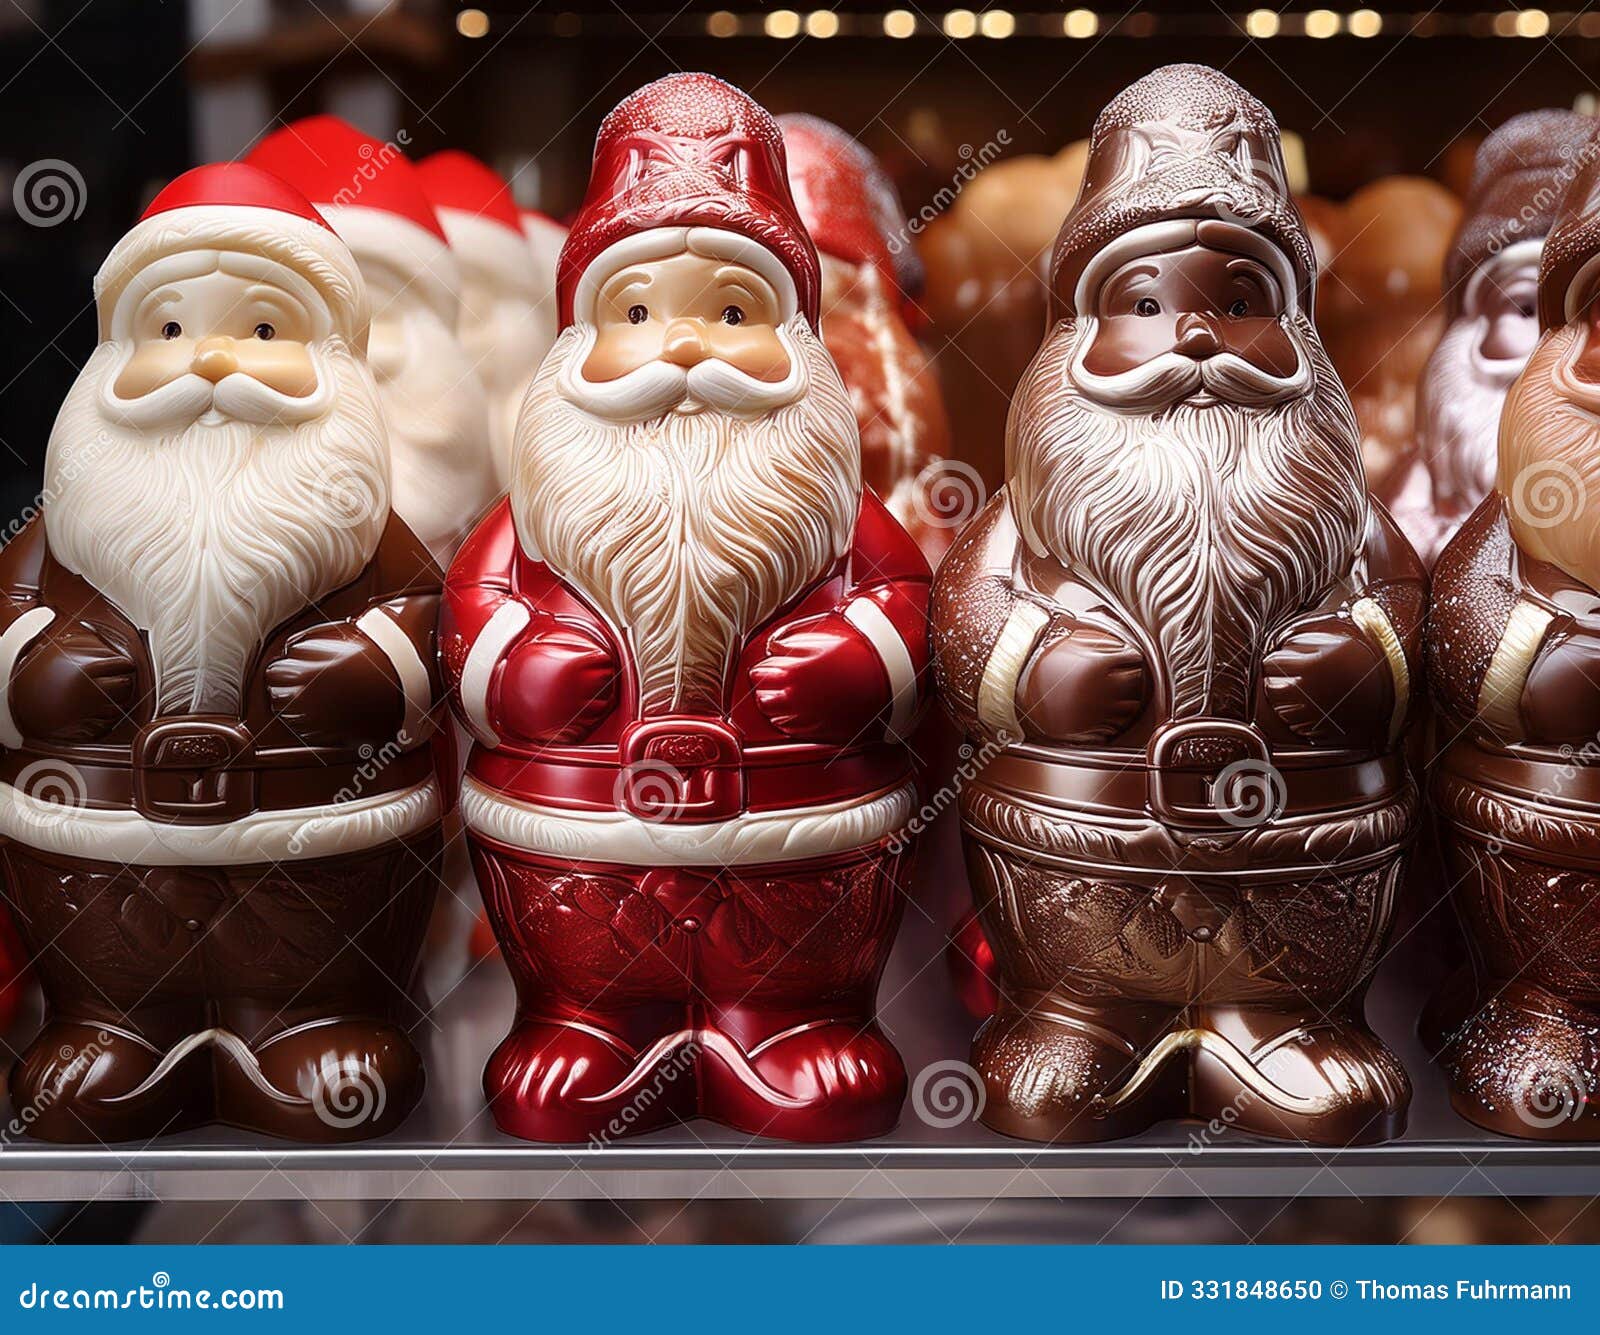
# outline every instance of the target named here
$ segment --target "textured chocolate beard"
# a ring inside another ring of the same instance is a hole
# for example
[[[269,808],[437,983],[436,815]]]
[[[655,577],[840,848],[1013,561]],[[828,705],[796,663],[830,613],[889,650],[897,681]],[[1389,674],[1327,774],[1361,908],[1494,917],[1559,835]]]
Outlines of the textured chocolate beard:
[[[1069,322],[1051,333],[1019,389],[1008,427],[1012,495],[1022,533],[1035,550],[1046,551],[1103,594],[1142,636],[1165,686],[1170,716],[1248,718],[1254,674],[1266,641],[1289,617],[1316,604],[1350,569],[1366,530],[1368,505],[1353,411],[1309,321],[1301,326],[1316,374],[1312,394],[1275,407],[1175,405],[1152,415],[1109,412],[1082,396],[1067,375],[1077,331]]]
[[[1600,427],[1595,420],[1600,404],[1576,405],[1562,391],[1560,369],[1565,360],[1581,351],[1585,328],[1577,323],[1546,334],[1511,388],[1501,420],[1496,488],[1506,499],[1508,520],[1515,542],[1527,555],[1549,562],[1592,589],[1600,591]]]
[[[329,416],[291,427],[238,422],[149,433],[104,419],[97,400],[101,382],[119,369],[118,349],[104,344],[85,366],[58,414],[47,454],[44,521],[52,555],[116,605],[149,638],[160,713],[239,713],[246,670],[265,637],[301,608],[357,577],[375,551],[389,514],[389,467],[372,378],[346,347],[329,342],[322,363],[339,385]]]
[[[1464,515],[1476,507],[1494,485],[1500,415],[1517,368],[1511,364],[1501,373],[1474,355],[1482,335],[1482,321],[1463,317],[1450,324],[1427,364],[1420,384],[1417,420],[1421,458],[1431,477],[1435,510],[1451,515]]]
[[[523,546],[590,601],[630,642],[643,715],[671,712],[724,713],[729,672],[747,635],[827,573],[849,547],[862,496],[856,425],[841,381],[821,343],[807,330],[797,341],[807,361],[811,387],[801,401],[750,421],[708,409],[617,426],[568,403],[556,386],[564,365],[584,352],[581,330],[564,331],[531,388],[519,421],[513,456],[512,507]]]

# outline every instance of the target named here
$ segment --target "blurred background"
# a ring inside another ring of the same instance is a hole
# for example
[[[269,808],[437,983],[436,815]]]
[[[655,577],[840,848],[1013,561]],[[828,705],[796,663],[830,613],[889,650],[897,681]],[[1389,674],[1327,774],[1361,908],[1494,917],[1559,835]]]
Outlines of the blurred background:
[[[959,8],[861,3],[802,8],[631,0],[464,6],[441,0],[0,0],[0,515],[18,515],[36,502],[44,448],[57,407],[96,337],[90,281],[105,253],[164,182],[196,162],[239,157],[271,130],[313,112],[333,112],[417,158],[449,145],[476,153],[508,179],[519,204],[562,218],[579,203],[598,121],[625,92],[674,69],[708,69],[742,86],[775,112],[810,111],[836,122],[874,151],[898,189],[905,223],[899,241],[920,254],[927,275],[911,299],[951,415],[953,454],[996,486],[1007,397],[1042,333],[1041,258],[1077,188],[1081,142],[1103,103],[1143,72],[1176,59],[1215,64],[1266,101],[1289,134],[1285,156],[1325,266],[1318,322],[1361,412],[1376,487],[1389,449],[1407,449],[1416,373],[1439,335],[1440,269],[1481,138],[1513,113],[1547,105],[1592,109],[1600,60],[1600,13],[1472,4],[1256,8],[1214,0],[1092,8]],[[0,1204],[0,1239],[112,1241],[923,1241],[1599,1241],[1600,1218],[1585,1201],[1488,1199],[790,1204],[709,1202],[326,1205]]]

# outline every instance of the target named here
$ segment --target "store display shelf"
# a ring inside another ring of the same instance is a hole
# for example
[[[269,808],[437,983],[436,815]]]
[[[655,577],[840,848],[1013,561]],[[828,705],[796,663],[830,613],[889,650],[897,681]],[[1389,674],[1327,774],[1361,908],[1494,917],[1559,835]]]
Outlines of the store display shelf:
[[[0,1143],[0,1200],[151,1199],[690,1199],[1296,1197],[1479,1195],[1535,1196],[1600,1193],[1600,1146],[1551,1145],[1507,1139],[1479,1131],[1455,1116],[1411,1029],[1429,969],[1408,951],[1381,974],[1369,1008],[1378,1028],[1403,1056],[1417,1086],[1409,1128],[1402,1140],[1382,1146],[1334,1151],[1283,1144],[1197,1124],[1174,1124],[1128,1140],[1093,1146],[1045,1147],[1004,1138],[969,1120],[954,1126],[929,1126],[910,1102],[895,1133],[879,1141],[845,1146],[797,1147],[740,1136],[704,1123],[601,1146],[553,1147],[521,1143],[497,1132],[483,1107],[478,1075],[510,1012],[510,988],[497,961],[488,960],[447,992],[436,983],[438,1029],[430,1035],[430,1089],[424,1104],[402,1130],[380,1141],[339,1148],[297,1146],[221,1129],[188,1133],[141,1146],[62,1147],[19,1138]],[[905,935],[885,986],[885,1021],[914,1074],[935,1062],[962,1059],[971,1026],[950,1003],[931,916]],[[11,1111],[0,1105],[0,1128],[11,1122]]]

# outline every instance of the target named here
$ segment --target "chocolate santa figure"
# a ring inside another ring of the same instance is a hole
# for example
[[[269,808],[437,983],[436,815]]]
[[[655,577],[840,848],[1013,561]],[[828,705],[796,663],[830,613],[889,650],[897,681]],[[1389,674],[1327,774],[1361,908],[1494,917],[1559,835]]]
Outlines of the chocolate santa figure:
[[[12,1106],[36,1110],[31,1133],[63,1142],[143,1139],[213,1120],[304,1140],[347,1140],[392,1130],[419,1098],[424,1071],[407,1033],[407,987],[435,890],[442,800],[430,741],[439,575],[425,548],[389,510],[389,456],[376,389],[365,365],[366,299],[352,253],[301,194],[258,168],[229,163],[192,170],[164,189],[96,275],[101,340],[61,407],[47,450],[43,513],[0,552],[0,828],[5,894],[46,992],[48,1021],[11,1071]]]
[[[589,189],[561,256],[558,290],[564,327],[518,419],[510,497],[468,541],[448,575],[440,645],[457,709],[476,737],[461,800],[480,886],[518,993],[517,1020],[484,1074],[497,1124],[521,1137],[563,1142],[641,1132],[699,1114],[752,1134],[816,1141],[874,1136],[893,1126],[906,1088],[903,1064],[875,1021],[875,990],[898,920],[915,786],[906,737],[931,685],[925,634],[929,570],[911,540],[861,481],[859,442],[848,396],[818,333],[818,257],[793,206],[777,123],[745,94],[706,74],[677,74],[628,96],[601,125]]]
[[[1492,487],[1495,473],[1499,422],[1506,394],[1539,337],[1535,295],[1543,241],[1595,127],[1594,118],[1566,110],[1545,109],[1516,116],[1497,129],[1479,148],[1471,192],[1444,266],[1448,326],[1426,365],[1418,392],[1416,423],[1419,447],[1411,476],[1399,487],[1392,512],[1428,566]]]
[[[1594,897],[1600,888],[1600,785],[1596,739],[1600,726],[1600,300],[1600,140],[1594,140],[1573,161],[1581,167],[1545,240],[1536,296],[1542,336],[1505,400],[1494,489],[1461,528],[1438,561],[1428,639],[1430,683],[1443,737],[1455,739],[1435,765],[1433,791],[1457,903],[1473,954],[1475,995],[1441,1053],[1455,1109],[1474,1122],[1508,1134],[1545,1139],[1600,1139],[1595,1101],[1600,1085],[1600,956],[1592,926]]]
[[[488,166],[462,151],[446,149],[417,163],[421,180],[459,264],[462,281],[458,333],[489,397],[490,435],[498,492],[508,489],[511,440],[522,399],[555,335],[554,310],[546,300],[549,288],[541,286],[539,270],[507,183]]]
[[[360,269],[372,308],[368,360],[377,383],[391,450],[393,508],[443,566],[499,493],[488,435],[488,404],[479,378],[455,333],[460,311],[461,280],[458,265],[413,165],[396,146],[375,140],[333,116],[306,117],[270,134],[257,145],[247,160],[292,184],[306,196],[349,245]]]
[[[905,230],[905,216],[888,178],[871,153],[839,127],[809,114],[780,116],[796,207],[818,250],[822,268],[822,335],[850,394],[861,436],[863,477],[934,564],[974,509],[957,474],[946,478],[939,466],[949,451],[949,425],[936,375],[906,322],[917,315],[907,289],[920,266]]]
[[[1000,977],[1001,1002],[974,1042],[973,1061],[986,1085],[985,1122],[1012,1135],[1078,1142],[1128,1134],[1167,1116],[1228,1117],[1240,1129],[1322,1143],[1376,1141],[1400,1129],[1409,1096],[1407,1075],[1362,1019],[1361,995],[1383,942],[1418,801],[1398,748],[1417,671],[1425,583],[1413,552],[1364,489],[1355,417],[1311,323],[1316,261],[1286,186],[1272,114],[1231,80],[1204,66],[1167,66],[1114,98],[1096,122],[1082,197],[1064,222],[1051,263],[1052,324],[1012,408],[1008,482],[956,542],[937,575],[932,611],[943,698],[989,761],[961,796],[969,874]]]

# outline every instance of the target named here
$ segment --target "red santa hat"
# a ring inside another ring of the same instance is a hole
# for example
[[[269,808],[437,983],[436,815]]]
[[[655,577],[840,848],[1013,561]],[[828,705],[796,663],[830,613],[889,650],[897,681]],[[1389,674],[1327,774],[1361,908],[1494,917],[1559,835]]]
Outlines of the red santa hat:
[[[461,264],[485,267],[493,273],[498,284],[531,300],[537,299],[537,286],[521,221],[507,182],[494,170],[471,155],[458,150],[444,150],[417,163],[420,182]]]
[[[1229,77],[1205,65],[1180,64],[1159,68],[1130,85],[1103,109],[1093,128],[1081,190],[1057,237],[1049,272],[1053,317],[1071,316],[1088,308],[1100,282],[1134,254],[1177,249],[1200,241],[1249,253],[1276,272],[1293,306],[1310,316],[1316,280],[1316,257],[1288,185],[1279,129],[1271,111]]]
[[[267,136],[250,152],[247,161],[287,181],[303,193],[349,245],[359,262],[391,265],[450,325],[455,322],[459,299],[459,273],[443,229],[418,176],[417,168],[393,145],[374,139],[336,116],[322,115],[303,118]]]
[[[234,272],[256,274],[300,295],[323,326],[319,338],[335,332],[360,351],[365,349],[368,322],[365,290],[349,247],[301,193],[274,175],[245,163],[220,163],[195,168],[177,178],[156,196],[137,224],[115,246],[97,273],[94,284],[102,339],[125,339],[137,302],[157,284],[223,266]]]
[[[921,285],[920,265],[914,247],[905,243],[906,216],[892,182],[874,155],[838,125],[807,113],[792,113],[777,118],[785,139],[789,178],[799,213],[819,252],[856,265],[871,264],[879,270],[889,289],[903,299],[915,293]]]
[[[595,294],[606,279],[627,264],[689,250],[740,262],[763,275],[778,293],[787,317],[799,312],[816,328],[820,285],[819,261],[791,195],[782,133],[772,116],[744,93],[712,75],[691,72],[666,77],[631,94],[606,117],[598,133],[589,188],[571,228],[559,262],[557,281],[561,326],[590,319]]]

